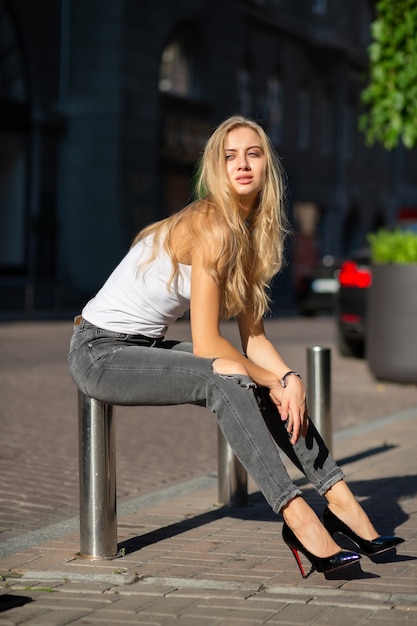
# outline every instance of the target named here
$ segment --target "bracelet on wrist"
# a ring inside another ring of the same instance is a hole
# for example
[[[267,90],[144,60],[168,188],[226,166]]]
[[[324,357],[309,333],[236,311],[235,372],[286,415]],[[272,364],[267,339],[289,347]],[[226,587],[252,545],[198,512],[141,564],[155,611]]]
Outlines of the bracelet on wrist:
[[[293,375],[297,376],[300,380],[302,380],[301,375],[298,373],[294,371],[289,371],[282,377],[281,382],[281,384],[283,388],[286,388],[287,384],[287,380],[289,376]]]

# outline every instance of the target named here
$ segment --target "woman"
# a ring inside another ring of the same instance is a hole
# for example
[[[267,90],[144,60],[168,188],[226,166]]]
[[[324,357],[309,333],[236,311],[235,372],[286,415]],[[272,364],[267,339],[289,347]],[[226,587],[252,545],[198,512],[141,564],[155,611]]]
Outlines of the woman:
[[[297,559],[301,574],[305,575],[298,557],[300,550],[318,571],[325,572],[359,561],[360,554],[341,550],[331,536],[339,531],[349,535],[363,553],[372,554],[392,547],[403,541],[395,537],[380,537],[344,481],[343,476],[307,415],[305,389],[300,376],[289,367],[265,335],[262,319],[268,306],[267,286],[282,264],[283,241],[286,229],[282,203],[282,176],[278,160],[263,129],[251,120],[236,115],[222,123],[209,139],[202,157],[198,187],[199,199],[178,213],[146,228],[138,234],[130,250],[98,293],[76,319],[69,357],[71,372],[79,388],[89,396],[119,405],[154,405],[196,403],[206,406],[214,412],[229,444],[258,485],[274,511],[284,517],[283,538]],[[281,460],[273,438],[328,501],[325,517],[326,529],[291,480]],[[190,309],[192,344],[163,340],[167,327]],[[237,318],[243,349],[242,353],[220,335],[219,322],[232,317]]]

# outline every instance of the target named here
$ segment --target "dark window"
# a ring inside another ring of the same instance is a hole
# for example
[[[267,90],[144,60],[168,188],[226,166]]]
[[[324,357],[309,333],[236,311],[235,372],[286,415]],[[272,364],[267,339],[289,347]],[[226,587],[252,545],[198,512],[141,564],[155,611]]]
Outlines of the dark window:
[[[245,116],[251,116],[253,108],[253,85],[252,74],[247,67],[243,67],[238,71],[237,78],[237,91],[239,112]]]
[[[187,41],[180,38],[175,38],[164,48],[161,58],[159,73],[159,90],[163,93],[179,96],[185,98],[197,99],[201,98],[201,87],[199,78],[197,49],[193,45],[191,41]]]
[[[29,109],[27,101],[27,80],[23,56],[16,27],[4,3],[0,0],[0,224],[0,267],[4,271],[21,270],[25,261],[25,239],[28,159],[28,127]]]
[[[308,149],[310,145],[310,118],[311,100],[309,91],[307,89],[303,89],[299,92],[298,99],[298,140],[297,144],[300,151],[304,151]]]
[[[276,145],[281,144],[283,139],[283,85],[281,80],[277,75],[273,75],[268,78],[267,95],[267,123],[268,133],[272,141]]]
[[[334,109],[332,100],[328,97],[324,97],[321,103],[321,152],[322,156],[331,156],[333,149],[334,118]]]

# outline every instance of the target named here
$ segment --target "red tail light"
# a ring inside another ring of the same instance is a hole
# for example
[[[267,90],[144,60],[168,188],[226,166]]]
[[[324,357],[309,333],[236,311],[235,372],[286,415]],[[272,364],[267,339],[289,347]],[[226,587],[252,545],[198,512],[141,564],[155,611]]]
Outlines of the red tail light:
[[[362,318],[358,315],[354,314],[343,314],[339,317],[341,321],[347,324],[356,324],[360,323]]]
[[[345,261],[341,267],[339,275],[339,281],[342,286],[346,287],[369,288],[372,282],[372,277],[370,269],[359,268],[357,264],[353,261]]]

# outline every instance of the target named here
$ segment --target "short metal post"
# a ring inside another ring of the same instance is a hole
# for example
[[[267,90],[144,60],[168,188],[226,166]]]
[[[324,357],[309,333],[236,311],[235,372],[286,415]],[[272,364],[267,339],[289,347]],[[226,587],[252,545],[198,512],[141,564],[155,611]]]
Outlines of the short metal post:
[[[224,435],[218,425],[218,496],[220,504],[236,507],[245,506],[247,503],[247,471],[234,454]]]
[[[92,559],[105,559],[117,556],[116,478],[115,449],[115,427],[113,417],[113,406],[86,396],[79,390],[78,395],[79,425],[79,468],[80,490],[80,556]]]
[[[315,346],[307,349],[307,374],[308,406],[310,415],[315,425],[326,444],[331,453],[333,446],[332,437],[331,402],[331,349]]]

